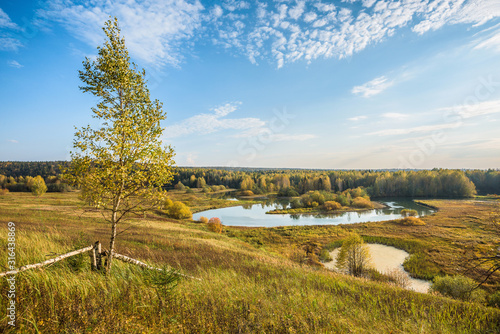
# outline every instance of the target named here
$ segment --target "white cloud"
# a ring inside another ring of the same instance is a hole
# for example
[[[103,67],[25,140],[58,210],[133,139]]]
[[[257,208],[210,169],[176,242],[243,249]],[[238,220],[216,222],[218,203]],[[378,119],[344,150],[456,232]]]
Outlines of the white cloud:
[[[6,141],[8,141],[8,142],[16,144],[20,142],[19,141],[14,139],[10,139]]]
[[[234,103],[228,103],[219,107],[212,109],[213,113],[204,113],[196,115],[176,124],[166,127],[164,133],[165,137],[169,138],[173,138],[191,134],[197,134],[202,135],[212,133],[217,131],[230,129],[237,130],[245,130],[258,128],[262,128],[265,124],[265,122],[257,118],[223,118],[232,112],[236,111],[241,102],[236,102]]]
[[[348,118],[348,120],[353,121],[357,121],[362,120],[367,118],[367,116],[363,115],[359,116],[357,116],[350,118]]]
[[[15,30],[19,29],[18,25],[14,23],[6,13],[0,8],[0,28],[15,29]]]
[[[21,41],[15,38],[9,37],[1,37],[0,35],[0,50],[11,51],[17,51],[20,47],[24,47]]]
[[[15,60],[10,60],[6,62],[8,63],[7,64],[11,67],[17,68],[21,68],[24,67],[24,66],[20,64],[20,63]]]
[[[460,117],[464,119],[493,114],[500,113],[500,100],[491,100],[482,102],[472,105],[461,105],[452,107],[448,107],[439,109],[441,111],[447,112],[450,116],[450,118],[454,116]]]
[[[62,25],[75,36],[93,47],[100,45],[103,41],[103,34],[101,28],[110,15],[118,17],[130,53],[135,57],[153,66],[162,66],[166,64],[178,66],[183,57],[180,51],[180,45],[193,37],[201,25],[202,19],[201,12],[204,8],[198,0],[191,1],[185,0],[150,1],[144,2],[136,0],[123,0],[99,2],[89,1],[74,1],[70,0],[62,2],[58,0],[49,0],[45,8],[38,11],[38,15],[45,20],[56,22]],[[218,14],[219,10],[215,8],[214,14]]]
[[[355,94],[359,94],[366,98],[379,94],[394,84],[394,81],[389,81],[385,76],[381,76],[370,81],[362,85],[353,87],[351,93]]]
[[[303,14],[305,6],[305,1],[297,1],[297,5],[289,10],[289,15],[292,19],[296,20]]]
[[[409,117],[409,115],[400,113],[385,113],[381,115],[381,116],[385,118],[399,120],[405,119]]]
[[[92,46],[101,45],[103,37],[100,28],[110,14],[118,16],[132,56],[159,67],[168,64],[178,67],[184,58],[184,53],[189,51],[197,40],[210,41],[228,51],[243,54],[255,65],[261,60],[271,60],[279,69],[289,63],[304,60],[308,63],[319,58],[346,58],[360,52],[370,45],[378,43],[394,35],[398,29],[407,28],[420,35],[447,25],[460,24],[480,25],[500,16],[500,0],[467,1],[463,0],[409,0],[401,1],[367,0],[357,1],[365,7],[360,10],[350,10],[354,7],[344,1],[336,5],[315,0],[253,2],[226,0],[206,8],[197,0],[151,0],[144,2],[137,0],[96,1],[58,0],[48,0],[46,8],[38,12],[41,17],[61,24],[77,37]],[[498,37],[493,37],[477,48],[498,45]],[[19,47],[11,40],[4,49],[14,49]],[[12,25],[4,16],[0,12],[0,21],[7,25]]]
[[[409,128],[389,129],[382,130],[369,133],[366,135],[376,135],[380,136],[397,135],[404,135],[416,133],[420,133],[436,131],[446,129],[455,128],[459,126],[459,123],[445,123],[447,124],[428,125]]]
[[[24,45],[20,40],[12,35],[12,31],[19,31],[21,30],[19,26],[11,20],[9,16],[0,8],[0,50],[9,51],[16,51]]]
[[[425,125],[408,128],[386,129],[373,132],[366,134],[369,135],[387,136],[390,135],[404,135],[416,133],[426,133],[440,130],[456,128],[464,125],[463,120],[483,116],[500,113],[500,100],[483,101],[473,105],[463,105],[441,108],[437,110],[442,113],[444,119],[450,121],[442,124]],[[471,125],[473,124],[469,123],[467,124]]]

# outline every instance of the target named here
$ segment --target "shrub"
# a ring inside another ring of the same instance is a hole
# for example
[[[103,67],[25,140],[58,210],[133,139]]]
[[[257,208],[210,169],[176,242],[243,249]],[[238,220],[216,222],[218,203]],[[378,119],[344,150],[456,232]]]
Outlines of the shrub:
[[[370,200],[367,199],[362,197],[356,197],[352,202],[351,206],[357,208],[372,208],[374,207]]]
[[[192,214],[189,208],[183,203],[179,201],[175,201],[168,211],[169,211],[169,216],[176,219],[188,219],[192,217]]]
[[[9,190],[7,189],[0,189],[0,196],[5,195],[9,193]]]
[[[333,259],[330,254],[328,250],[326,248],[322,248],[319,254],[319,258],[321,262],[329,262],[333,261]]]
[[[245,190],[241,192],[241,196],[252,196],[255,194],[250,190]]]
[[[410,279],[410,278],[407,273],[399,269],[395,268],[387,272],[386,274],[388,277],[390,282],[397,286],[405,289],[409,288],[411,284]]]
[[[222,231],[222,224],[219,218],[215,217],[212,217],[208,222],[208,227],[210,231],[217,233],[221,233]]]
[[[209,219],[206,217],[202,216],[199,218],[199,222],[202,223],[204,223],[205,224],[209,222]]]
[[[190,193],[188,194],[194,193],[194,190],[188,187],[186,187],[186,193]]]
[[[175,189],[180,190],[185,190],[186,187],[184,185],[180,180],[174,187]]]
[[[441,294],[455,299],[459,299],[465,301],[470,301],[483,302],[485,298],[485,291],[478,289],[474,289],[477,287],[477,283],[473,279],[459,275],[453,277],[449,276],[441,276],[435,277],[434,281],[431,287],[431,291],[437,292]]]
[[[173,206],[173,202],[170,198],[166,198],[163,204],[163,208],[166,210],[168,210]]]
[[[396,222],[402,225],[411,226],[421,226],[426,225],[424,221],[419,218],[415,217],[406,217],[406,218],[398,220],[396,220]]]
[[[324,209],[328,211],[332,211],[341,209],[343,207],[340,204],[340,203],[333,201],[328,201],[324,203]]]

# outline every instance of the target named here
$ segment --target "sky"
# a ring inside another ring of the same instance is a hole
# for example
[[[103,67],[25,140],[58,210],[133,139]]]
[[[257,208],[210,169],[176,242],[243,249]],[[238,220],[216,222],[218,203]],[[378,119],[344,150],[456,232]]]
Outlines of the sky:
[[[111,16],[117,17],[133,62],[146,70],[151,97],[162,102],[166,116],[162,141],[174,148],[178,166],[215,166],[337,169],[436,168],[500,168],[500,0],[406,0],[282,1],[112,0],[104,1],[40,0],[36,1],[0,0],[0,161],[69,160],[76,126],[100,126],[90,113],[98,101],[94,96],[80,91],[78,75],[85,57],[96,58],[98,46],[104,43],[103,24]]]

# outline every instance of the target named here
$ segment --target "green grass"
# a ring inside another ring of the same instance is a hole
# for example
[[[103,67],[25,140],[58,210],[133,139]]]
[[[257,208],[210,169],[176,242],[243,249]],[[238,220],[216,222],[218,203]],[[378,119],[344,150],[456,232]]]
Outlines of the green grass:
[[[107,277],[90,270],[87,255],[39,270],[28,271],[17,275],[18,331],[24,333],[176,333],[365,333],[495,333],[500,330],[500,311],[477,304],[460,302],[446,298],[407,291],[384,284],[335,274],[321,267],[299,264],[294,257],[304,253],[304,244],[315,245],[313,240],[340,240],[347,233],[345,228],[329,226],[289,227],[266,229],[224,228],[223,234],[210,233],[204,224],[163,219],[152,214],[146,218],[136,219],[121,226],[128,229],[118,239],[117,251],[157,266],[169,265],[183,273],[198,277],[203,280],[182,279],[170,295],[161,295],[155,285],[151,284],[151,272],[116,261],[111,275]],[[97,240],[106,241],[110,228],[95,211],[81,215],[76,194],[70,193],[35,198],[27,194],[11,194],[0,198],[0,236],[7,236],[6,221],[16,222],[17,261],[19,265],[38,262],[47,258],[47,254],[62,253]],[[7,309],[6,280],[0,282],[0,309]],[[426,251],[428,246],[425,241],[407,241],[406,246]],[[3,314],[0,318],[0,332],[13,332],[7,325],[7,320]],[[7,259],[6,248],[2,243],[0,258]],[[354,227],[365,232],[372,228]],[[398,239],[391,235],[388,242]]]

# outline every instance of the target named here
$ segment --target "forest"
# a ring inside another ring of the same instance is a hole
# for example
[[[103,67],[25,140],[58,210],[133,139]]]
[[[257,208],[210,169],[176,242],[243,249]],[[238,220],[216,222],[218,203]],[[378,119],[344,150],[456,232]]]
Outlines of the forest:
[[[444,169],[422,170],[323,170],[277,169],[190,167],[176,167],[174,179],[170,185],[165,185],[166,188],[201,188],[208,192],[221,189],[221,187],[250,191],[254,194],[276,193],[280,196],[296,196],[313,191],[321,191],[341,193],[347,189],[363,188],[370,197],[412,197],[457,198],[470,197],[475,195],[500,194],[500,170],[456,170]],[[0,162],[0,187],[13,191],[28,191],[26,187],[26,177],[39,175],[43,177],[50,191],[67,191],[69,188],[61,177],[61,168],[66,168],[70,164],[65,161],[47,161],[45,162]]]

